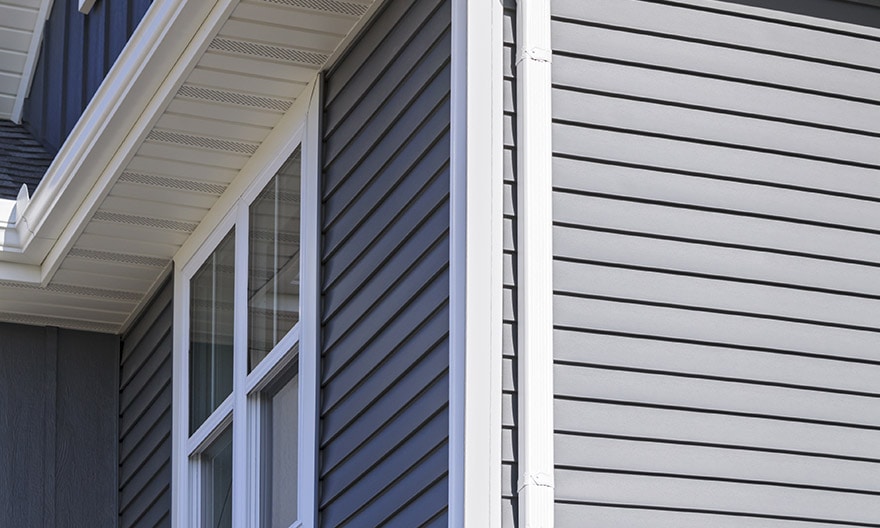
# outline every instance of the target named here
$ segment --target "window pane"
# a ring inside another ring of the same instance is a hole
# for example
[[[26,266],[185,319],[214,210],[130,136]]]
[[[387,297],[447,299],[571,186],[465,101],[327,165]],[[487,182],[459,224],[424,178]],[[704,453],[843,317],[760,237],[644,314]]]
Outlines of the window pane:
[[[300,184],[301,157],[298,147],[252,204],[250,208],[248,303],[249,340],[249,371],[253,369],[297,322],[299,309],[299,270]]]
[[[203,500],[202,509],[202,528],[232,528],[231,516],[232,466],[232,441],[231,428],[228,428],[201,456]]]
[[[232,391],[233,352],[234,252],[234,229],[223,240],[194,276],[191,282],[190,311],[190,433],[194,432]]]
[[[262,395],[263,409],[262,449],[263,459],[261,464],[262,476],[262,489],[260,494],[264,501],[261,526],[265,528],[287,528],[297,520],[297,491],[298,449],[297,435],[298,425],[298,377],[289,374]]]

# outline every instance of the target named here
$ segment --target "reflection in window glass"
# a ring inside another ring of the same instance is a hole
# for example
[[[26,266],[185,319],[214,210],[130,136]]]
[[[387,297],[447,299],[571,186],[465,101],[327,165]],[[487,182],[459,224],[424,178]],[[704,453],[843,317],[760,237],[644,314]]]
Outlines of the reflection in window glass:
[[[262,419],[262,459],[261,466],[262,478],[261,497],[263,501],[261,526],[265,528],[288,528],[297,520],[297,481],[298,461],[297,457],[298,399],[298,378],[293,374],[288,374],[272,385],[261,395]]]
[[[249,371],[253,369],[297,322],[299,313],[299,269],[300,187],[301,161],[300,148],[297,148],[252,204],[249,211],[249,274],[248,281]]]
[[[191,281],[190,306],[190,433],[194,432],[231,392],[233,364],[234,229],[223,240],[194,276]]]
[[[231,428],[228,428],[202,455],[203,489],[202,528],[232,528],[231,514],[232,468],[232,441]]]

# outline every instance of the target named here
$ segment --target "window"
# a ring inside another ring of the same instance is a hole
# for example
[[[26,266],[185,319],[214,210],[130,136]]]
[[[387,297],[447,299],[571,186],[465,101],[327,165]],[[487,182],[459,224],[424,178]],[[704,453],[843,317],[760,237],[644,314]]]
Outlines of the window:
[[[225,197],[229,205],[210,233],[205,233],[177,273],[175,297],[175,391],[173,505],[176,526],[211,527],[287,528],[311,525],[314,510],[316,394],[315,345],[305,324],[314,324],[316,313],[303,299],[316,297],[315,281],[303,281],[303,270],[315,256],[316,205],[304,208],[303,203],[318,203],[314,178],[303,178],[306,164],[315,175],[317,163],[304,159],[302,142],[306,125],[301,124],[290,140],[288,150],[266,156],[265,168],[241,184],[238,196]]]

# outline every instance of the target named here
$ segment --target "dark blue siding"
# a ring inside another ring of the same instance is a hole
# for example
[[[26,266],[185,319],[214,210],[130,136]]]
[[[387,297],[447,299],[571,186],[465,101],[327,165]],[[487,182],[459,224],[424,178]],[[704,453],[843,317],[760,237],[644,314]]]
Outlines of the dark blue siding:
[[[171,414],[172,392],[172,285],[170,279],[124,338],[120,366],[119,449],[119,528],[171,526]]]
[[[21,527],[115,526],[116,512],[115,460],[117,427],[115,412],[118,394],[116,390],[119,340],[113,335],[0,323],[0,526]]]
[[[322,207],[322,332],[319,519],[321,526],[445,526],[448,501],[449,164],[450,8],[448,0],[391,1],[378,13],[347,54],[325,77]]]
[[[30,93],[25,103],[23,121],[33,135],[51,151],[56,152],[63,143],[137,26],[150,4],[150,0],[98,0],[87,16],[78,11],[78,0],[56,0],[44,31],[44,37]]]

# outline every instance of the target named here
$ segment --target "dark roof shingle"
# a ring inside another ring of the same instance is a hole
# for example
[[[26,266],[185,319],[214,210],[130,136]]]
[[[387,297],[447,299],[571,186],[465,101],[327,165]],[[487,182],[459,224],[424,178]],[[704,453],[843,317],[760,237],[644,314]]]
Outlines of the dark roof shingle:
[[[53,160],[53,156],[22,126],[6,120],[0,120],[0,198],[15,199],[22,184],[26,185],[31,196]]]

